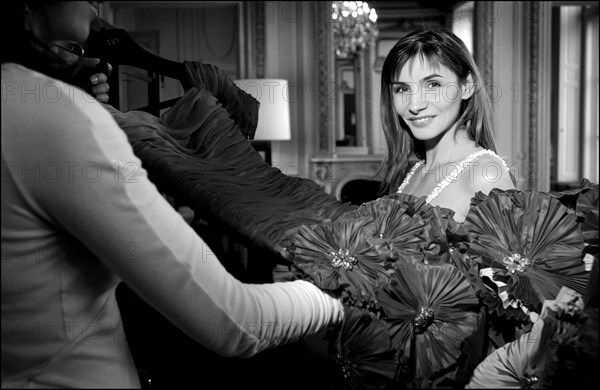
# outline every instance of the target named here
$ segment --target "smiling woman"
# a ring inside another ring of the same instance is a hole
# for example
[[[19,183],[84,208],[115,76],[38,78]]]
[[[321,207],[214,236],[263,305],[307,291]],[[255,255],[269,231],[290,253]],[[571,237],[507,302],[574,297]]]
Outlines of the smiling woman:
[[[385,177],[382,184],[385,193],[402,192],[418,196],[427,196],[427,202],[454,210],[456,221],[464,221],[472,196],[479,190],[487,194],[492,188],[512,189],[514,184],[503,160],[495,154],[496,149],[492,134],[490,101],[484,88],[480,73],[464,43],[449,30],[441,29],[415,31],[402,38],[392,49],[385,60],[382,71],[382,123],[388,147],[387,156],[382,166]],[[496,168],[492,177],[490,167]]]
[[[473,92],[472,87],[472,76],[467,76],[466,82],[459,84],[456,74],[443,66],[434,66],[421,58],[415,58],[402,68],[397,81],[393,82],[393,101],[395,110],[409,127],[414,137],[425,142],[428,140],[446,136],[456,131],[462,101],[470,98]]]

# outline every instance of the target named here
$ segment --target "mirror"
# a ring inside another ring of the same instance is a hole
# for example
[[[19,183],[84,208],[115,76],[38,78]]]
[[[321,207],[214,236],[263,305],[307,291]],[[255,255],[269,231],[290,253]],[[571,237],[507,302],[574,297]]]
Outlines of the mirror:
[[[370,133],[367,128],[370,122],[369,113],[365,108],[366,102],[370,100],[366,97],[371,85],[366,81],[366,71],[371,66],[370,53],[377,34],[377,13],[375,9],[369,6],[369,2],[342,2],[338,1],[331,4],[331,24],[333,29],[335,60],[335,80],[338,91],[337,96],[335,146],[336,154],[367,154],[369,143],[367,135]]]
[[[370,7],[367,2],[332,2],[330,10],[330,18],[333,31],[334,65],[334,77],[336,89],[335,126],[335,154],[339,155],[350,154],[368,154],[370,143],[368,135],[371,121],[371,112],[366,109],[367,102],[370,102],[371,86],[367,76],[368,70],[372,65],[371,53],[377,34],[376,22],[377,18],[376,10]]]
[[[369,148],[371,143],[369,138],[372,113],[367,107],[371,99],[371,86],[366,77],[365,72],[366,67],[365,60],[365,51],[350,58],[335,58],[335,83],[337,91],[337,101],[335,121],[335,154],[339,155],[354,154],[369,154]]]
[[[336,146],[357,146],[357,127],[356,82],[355,65],[353,60],[343,59],[336,59],[336,79],[340,81],[338,88],[338,104],[337,111],[340,116],[337,127],[336,138]]]

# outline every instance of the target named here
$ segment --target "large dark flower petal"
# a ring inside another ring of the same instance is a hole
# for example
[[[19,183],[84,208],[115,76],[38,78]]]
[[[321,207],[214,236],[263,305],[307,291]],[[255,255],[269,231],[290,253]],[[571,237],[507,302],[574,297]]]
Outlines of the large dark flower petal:
[[[462,353],[461,347],[464,341],[481,323],[481,315],[478,310],[478,300],[473,289],[463,273],[451,264],[431,265],[420,263],[417,259],[395,263],[395,271],[389,284],[378,289],[377,298],[385,319],[389,322],[393,345],[406,356],[410,356],[414,371],[414,377],[418,379],[431,378],[435,374],[456,364]]]
[[[586,252],[598,257],[599,227],[599,186],[595,185],[591,190],[587,191],[578,198],[576,208],[576,213],[581,221],[580,225],[583,233],[583,237],[584,241],[589,248],[586,248]]]
[[[580,182],[578,187],[574,189],[559,191],[552,191],[548,194],[557,198],[570,212],[574,213],[582,230],[584,241],[587,246],[585,252],[597,257],[599,253],[598,247],[599,233],[599,217],[598,213],[599,205],[599,185],[595,184],[584,178]]]
[[[549,195],[557,199],[571,212],[575,213],[579,219],[585,217],[585,211],[580,203],[580,197],[590,192],[596,192],[596,198],[597,200],[598,184],[593,183],[584,177],[576,188],[559,191],[552,191],[548,192]],[[598,206],[596,202],[596,209]]]
[[[454,211],[450,209],[437,206],[432,206],[425,201],[425,197],[417,197],[410,195],[400,193],[391,195],[390,198],[400,201],[407,206],[407,213],[411,215],[418,215],[425,221],[427,228],[426,240],[421,243],[421,251],[425,257],[425,262],[433,264],[446,263],[450,262],[450,252],[455,249],[466,251],[470,240],[470,236],[467,230],[454,220]]]
[[[387,246],[376,246],[367,238],[372,230],[372,219],[364,217],[353,219],[341,219],[336,221],[301,227],[297,233],[292,239],[293,245],[290,251],[294,252],[294,268],[300,278],[308,279],[322,289],[338,293],[346,293],[342,298],[348,299],[351,304],[356,302],[365,303],[372,302],[374,297],[373,292],[375,287],[388,280],[389,264],[393,255]]]
[[[519,339],[513,342],[509,343],[493,352],[481,363],[476,368],[471,379],[465,388],[527,388],[525,382],[535,385],[534,378],[524,375],[527,363],[532,360],[539,350],[540,345],[539,343],[544,325],[544,321],[538,321],[531,332],[524,335]]]
[[[425,221],[418,215],[412,214],[408,212],[408,206],[405,202],[386,196],[364,204],[357,209],[346,214],[341,218],[357,218],[368,217],[372,218],[374,226],[372,239],[375,241],[380,240],[389,243],[395,254],[401,257],[405,254],[418,254],[422,244],[426,242],[428,229]]]
[[[509,387],[534,388],[551,388],[560,383],[560,389],[581,378],[572,378],[568,380],[559,377],[569,373],[577,375],[575,366],[568,364],[563,360],[571,359],[582,362],[577,353],[570,353],[581,349],[581,332],[587,319],[586,315],[580,312],[572,313],[564,310],[563,306],[556,306],[552,309],[548,309],[543,318],[537,321],[530,332],[498,349],[488,356],[475,370],[467,388],[505,388]]]
[[[352,389],[379,389],[388,388],[396,378],[399,365],[398,353],[392,346],[389,332],[384,322],[371,313],[361,309],[346,306],[344,320],[339,329],[335,332],[335,336],[330,339],[330,351],[341,368],[345,386]]]
[[[494,272],[494,279],[504,277],[508,286],[508,293],[511,298],[518,300],[530,310],[538,312],[544,299],[553,299],[563,285],[584,294],[588,276],[581,260],[584,245],[581,232],[575,219],[559,201],[549,195],[539,192],[511,190],[495,193],[471,207],[464,225],[472,235],[472,242],[468,254],[480,260],[482,268],[491,268]]]

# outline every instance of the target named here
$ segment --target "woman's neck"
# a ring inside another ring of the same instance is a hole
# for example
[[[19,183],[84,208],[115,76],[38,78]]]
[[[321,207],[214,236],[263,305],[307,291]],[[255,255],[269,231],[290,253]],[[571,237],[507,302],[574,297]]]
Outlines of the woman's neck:
[[[469,138],[464,127],[459,129],[447,131],[439,139],[425,141],[426,156],[425,169],[430,170],[436,165],[441,165],[460,162],[470,154],[482,149],[482,148]]]

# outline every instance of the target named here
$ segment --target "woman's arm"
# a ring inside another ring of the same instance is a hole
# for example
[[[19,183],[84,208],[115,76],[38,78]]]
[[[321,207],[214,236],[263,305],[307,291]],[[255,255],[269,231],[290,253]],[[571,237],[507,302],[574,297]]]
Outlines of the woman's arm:
[[[205,243],[161,195],[150,181],[138,158],[134,155],[125,135],[108,112],[88,95],[73,98],[64,92],[59,101],[20,101],[7,105],[13,112],[5,129],[17,129],[13,135],[3,130],[3,141],[11,142],[2,149],[10,152],[9,159],[70,168],[69,173],[56,180],[25,180],[17,184],[31,202],[31,206],[54,226],[76,237],[101,261],[108,265],[129,287],[171,321],[204,346],[226,356],[250,356],[264,349],[312,334],[326,326],[341,321],[343,314],[342,304],[306,281],[253,285],[243,284],[231,276],[207,248]],[[71,86],[41,78],[29,82],[40,83],[42,89],[52,82],[67,91]],[[30,126],[23,126],[18,119],[26,116]]]

